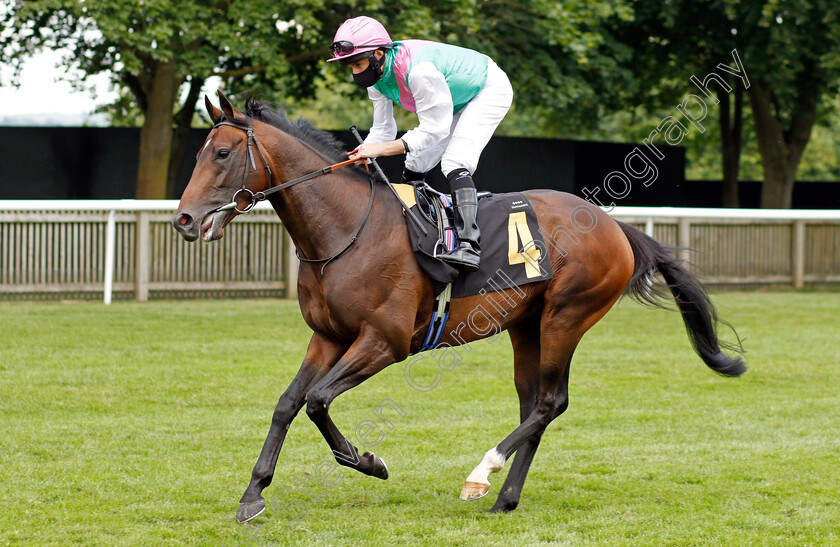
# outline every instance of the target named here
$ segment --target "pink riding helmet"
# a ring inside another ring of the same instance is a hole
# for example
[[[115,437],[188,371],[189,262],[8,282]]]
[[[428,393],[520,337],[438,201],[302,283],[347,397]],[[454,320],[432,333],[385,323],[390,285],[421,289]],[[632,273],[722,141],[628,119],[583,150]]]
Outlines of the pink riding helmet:
[[[383,47],[389,47],[393,44],[391,38],[382,24],[370,17],[360,16],[345,21],[336,32],[331,49],[333,55],[327,62],[338,61],[351,62],[361,57],[360,53],[370,52]],[[341,47],[342,43],[348,43],[355,47],[347,51],[348,47]]]

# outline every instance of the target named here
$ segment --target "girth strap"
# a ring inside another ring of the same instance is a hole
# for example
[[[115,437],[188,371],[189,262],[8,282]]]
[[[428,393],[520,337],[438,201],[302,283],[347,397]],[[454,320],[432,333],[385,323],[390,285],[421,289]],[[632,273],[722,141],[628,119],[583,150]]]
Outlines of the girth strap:
[[[435,303],[426,337],[419,351],[425,351],[435,348],[439,342],[445,329],[450,309],[452,286],[450,282],[438,296]]]
[[[424,351],[432,349],[437,346],[444,332],[450,309],[452,286],[450,282],[437,297],[430,322],[426,337],[419,351]],[[447,227],[445,224],[445,205],[440,198],[433,198],[430,205],[436,209],[436,216],[439,239],[435,248],[442,244],[446,248],[445,242]]]

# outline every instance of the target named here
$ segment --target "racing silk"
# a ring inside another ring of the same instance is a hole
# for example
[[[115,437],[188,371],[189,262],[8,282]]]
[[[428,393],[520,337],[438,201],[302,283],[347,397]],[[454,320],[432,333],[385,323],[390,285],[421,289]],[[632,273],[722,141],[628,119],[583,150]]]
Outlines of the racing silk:
[[[486,82],[489,57],[475,51],[451,45],[422,40],[406,40],[401,42],[395,42],[395,46],[388,51],[382,77],[373,87],[406,110],[417,113],[417,109],[412,91],[409,86],[409,80],[413,68],[423,62],[430,62],[444,77],[451,94],[454,109],[453,114],[457,113],[480,92]]]

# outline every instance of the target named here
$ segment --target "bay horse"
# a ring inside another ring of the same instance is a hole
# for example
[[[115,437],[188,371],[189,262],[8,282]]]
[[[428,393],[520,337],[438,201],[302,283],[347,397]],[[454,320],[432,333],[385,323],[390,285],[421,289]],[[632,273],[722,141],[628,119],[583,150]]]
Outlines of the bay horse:
[[[301,258],[298,289],[302,317],[313,332],[300,369],[277,403],[266,439],[236,514],[238,522],[251,520],[266,508],[261,492],[271,483],[286,431],[303,406],[342,465],[385,480],[389,474],[383,459],[368,451],[361,455],[332,422],[329,411],[335,398],[390,365],[404,360],[423,345],[435,297],[433,287],[412,253],[402,205],[392,193],[373,183],[359,166],[334,171],[327,166],[347,159],[338,141],[301,120],[294,122],[262,103],[249,99],[241,113],[219,92],[221,110],[204,97],[208,115],[216,126],[210,131],[171,224],[187,241],[220,239],[228,222],[252,205],[254,199],[267,198],[288,231]],[[651,289],[651,277],[657,270],[675,299],[695,351],[707,366],[722,375],[735,377],[747,370],[741,358],[724,354],[717,335],[717,317],[709,297],[695,277],[659,243],[633,227],[615,221],[601,209],[573,195],[550,190],[524,191],[536,213],[552,271],[551,279],[488,294],[452,299],[448,324],[439,344],[452,347],[490,336],[490,322],[509,332],[514,352],[514,381],[520,404],[520,425],[487,453],[466,479],[460,499],[475,500],[489,492],[489,475],[499,471],[514,453],[518,452],[491,512],[504,512],[516,509],[527,473],[546,427],[568,407],[568,383],[571,358],[584,333],[603,317],[625,292],[640,301],[663,305],[664,294]],[[469,313],[492,298],[479,317]]]

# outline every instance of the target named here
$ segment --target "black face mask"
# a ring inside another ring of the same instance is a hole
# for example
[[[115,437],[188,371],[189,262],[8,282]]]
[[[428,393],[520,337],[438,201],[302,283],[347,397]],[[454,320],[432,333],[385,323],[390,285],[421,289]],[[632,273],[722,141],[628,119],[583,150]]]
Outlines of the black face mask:
[[[372,61],[370,62],[368,67],[361,72],[353,74],[353,78],[356,84],[364,88],[367,88],[374,85],[379,79],[381,75],[376,69]]]

